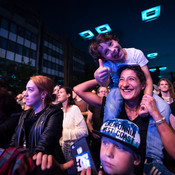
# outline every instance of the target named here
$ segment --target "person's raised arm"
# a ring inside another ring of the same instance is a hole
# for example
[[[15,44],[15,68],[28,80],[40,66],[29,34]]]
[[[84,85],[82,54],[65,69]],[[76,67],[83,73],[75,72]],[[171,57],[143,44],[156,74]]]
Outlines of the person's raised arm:
[[[98,96],[92,92],[91,91],[98,85],[96,80],[94,79],[92,80],[90,80],[80,84],[74,87],[73,89],[75,92],[77,94],[85,101],[89,104],[92,105],[97,106],[101,106],[102,102],[102,98]]]
[[[144,94],[148,94],[148,95],[152,96],[153,88],[153,84],[152,79],[148,68],[146,65],[141,68],[145,75],[146,79],[146,86],[144,92]]]

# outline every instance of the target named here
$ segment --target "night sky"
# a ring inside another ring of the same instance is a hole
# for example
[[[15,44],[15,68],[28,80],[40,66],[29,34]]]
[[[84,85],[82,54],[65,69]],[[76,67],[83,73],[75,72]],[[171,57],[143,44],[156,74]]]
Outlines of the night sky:
[[[102,1],[96,0],[73,0],[49,0],[45,1],[37,0],[25,0],[26,5],[39,12],[40,12],[42,20],[45,24],[52,31],[62,36],[63,35],[71,39],[72,43],[77,47],[82,50],[88,53],[88,46],[90,42],[83,39],[78,35],[78,33],[89,29],[96,35],[95,27],[108,23],[112,29],[112,33],[116,33],[120,40],[120,44],[124,47],[128,48],[130,47],[134,47],[142,50],[144,53],[146,55],[153,52],[158,52],[158,56],[155,60],[150,60],[148,65],[149,67],[158,66],[166,66],[169,68],[161,75],[170,79],[170,72],[174,72],[175,77],[175,9],[174,11],[175,4],[174,0],[127,0],[105,0],[107,1],[101,0]],[[161,5],[161,13],[158,19],[150,22],[143,22],[141,18],[141,11],[154,7],[160,5]]]

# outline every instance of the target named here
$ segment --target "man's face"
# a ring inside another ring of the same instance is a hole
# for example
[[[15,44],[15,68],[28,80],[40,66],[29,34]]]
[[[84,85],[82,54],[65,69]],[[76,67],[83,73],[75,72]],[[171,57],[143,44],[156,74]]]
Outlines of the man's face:
[[[98,50],[99,51],[103,58],[105,58],[105,60],[115,61],[120,62],[124,62],[125,60],[125,54],[123,49],[118,42],[114,40],[111,40],[106,42],[100,43],[100,47],[99,45]]]
[[[102,137],[101,149],[100,153],[100,157],[103,168],[106,173],[113,175],[115,174],[116,175],[129,174],[133,172],[134,166],[134,157],[132,154],[130,149],[114,140],[104,137]]]
[[[100,87],[98,94],[98,96],[102,97],[107,96],[108,91],[106,87]]]

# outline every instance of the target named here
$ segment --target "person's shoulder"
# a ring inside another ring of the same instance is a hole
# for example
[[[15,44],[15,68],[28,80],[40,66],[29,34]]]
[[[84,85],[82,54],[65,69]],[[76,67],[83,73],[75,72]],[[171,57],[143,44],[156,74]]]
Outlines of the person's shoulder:
[[[31,108],[27,110],[24,110],[21,112],[20,119],[24,118],[33,114],[34,113],[34,109],[32,108]]]
[[[170,109],[170,105],[159,96],[157,94],[153,93],[153,96],[156,101],[156,103],[160,111],[162,109],[163,110],[164,109],[168,109],[166,110]]]
[[[76,105],[72,105],[71,109],[74,110],[80,110],[78,106]]]
[[[48,113],[53,113],[62,112],[61,106],[62,107],[61,105],[49,105],[46,109],[47,112],[48,110]]]
[[[127,52],[128,53],[139,53],[137,54],[143,53],[140,49],[132,48],[124,48]]]

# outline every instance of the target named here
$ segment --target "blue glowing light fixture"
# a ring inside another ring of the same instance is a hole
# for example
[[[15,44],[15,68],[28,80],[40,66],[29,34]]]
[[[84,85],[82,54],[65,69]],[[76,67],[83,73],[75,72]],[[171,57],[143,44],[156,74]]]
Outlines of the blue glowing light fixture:
[[[157,52],[153,53],[147,54],[147,56],[149,59],[153,59],[157,57],[158,55],[158,53]]]
[[[160,67],[159,70],[162,71],[166,70],[168,68],[166,67]]]
[[[155,72],[156,70],[156,68],[150,68],[149,71],[151,72]]]
[[[79,35],[84,39],[90,40],[91,39],[95,36],[90,30],[85,30],[87,31],[80,32]]]
[[[142,20],[143,21],[148,22],[156,19],[160,16],[161,6],[160,5],[143,11],[141,12]]]
[[[104,24],[104,25],[99,26],[94,29],[100,34],[103,33],[109,33],[111,30],[110,26],[108,24]]]

